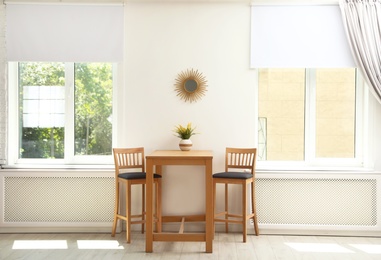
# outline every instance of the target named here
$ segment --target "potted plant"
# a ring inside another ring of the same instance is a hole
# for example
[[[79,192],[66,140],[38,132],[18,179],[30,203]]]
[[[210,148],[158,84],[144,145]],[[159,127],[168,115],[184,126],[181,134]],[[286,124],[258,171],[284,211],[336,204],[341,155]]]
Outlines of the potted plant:
[[[191,150],[192,146],[193,145],[191,139],[190,141],[190,137],[196,134],[194,131],[195,131],[195,127],[192,127],[191,123],[188,123],[186,127],[183,126],[179,124],[180,125],[176,126],[174,131],[181,140],[180,141],[179,146],[182,151],[187,151]]]

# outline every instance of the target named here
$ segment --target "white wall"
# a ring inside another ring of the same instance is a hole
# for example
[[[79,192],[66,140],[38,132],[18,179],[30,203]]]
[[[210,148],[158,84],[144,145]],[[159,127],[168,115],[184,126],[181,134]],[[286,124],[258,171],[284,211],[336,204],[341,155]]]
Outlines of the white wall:
[[[368,142],[370,154],[366,156],[370,158],[370,166],[374,166],[373,167],[375,171],[381,171],[381,159],[380,161],[381,155],[381,105],[372,95],[370,98],[370,105],[369,128],[369,133],[368,137],[370,137]]]
[[[249,69],[250,17],[249,5],[209,4],[127,4],[125,30],[126,34],[125,63],[125,91],[124,95],[126,107],[129,107],[124,121],[125,139],[119,143],[125,145],[144,145],[148,151],[156,149],[178,149],[179,139],[174,136],[173,130],[175,125],[192,122],[197,128],[198,135],[192,137],[195,149],[213,149],[219,154],[226,145],[243,146],[254,146],[254,100],[255,96],[254,85],[254,71]],[[178,73],[189,68],[194,68],[203,73],[208,82],[206,95],[196,103],[186,103],[176,96],[174,84]]]
[[[191,123],[197,127],[196,132],[201,133],[192,137],[193,149],[205,149],[214,151],[214,171],[223,170],[225,146],[245,147],[254,146],[256,135],[254,127],[255,119],[255,106],[254,71],[249,69],[250,49],[250,6],[246,4],[140,4],[129,3],[126,7],[125,30],[126,34],[125,63],[125,92],[123,96],[125,107],[125,115],[119,115],[123,125],[123,134],[117,144],[121,146],[145,146],[147,154],[156,149],[178,149],[179,140],[173,133],[174,125]],[[164,213],[178,210],[182,212],[204,210],[203,196],[205,191],[201,185],[204,181],[201,168],[170,167],[167,171],[170,178],[164,178],[164,186],[170,181],[171,192],[164,189],[163,200],[169,203],[163,207]],[[186,103],[176,96],[174,84],[178,73],[189,68],[196,69],[206,77],[208,85],[206,95],[196,103]],[[180,195],[192,193],[196,197]],[[179,172],[190,173],[183,176]],[[200,199],[200,203],[194,201]]]

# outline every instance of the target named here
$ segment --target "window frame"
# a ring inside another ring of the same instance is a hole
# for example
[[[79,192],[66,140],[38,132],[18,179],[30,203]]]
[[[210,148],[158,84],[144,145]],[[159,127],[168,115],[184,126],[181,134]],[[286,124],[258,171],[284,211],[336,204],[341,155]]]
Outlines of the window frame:
[[[8,147],[8,164],[15,166],[29,166],[38,165],[38,167],[46,165],[50,167],[52,166],[85,165],[113,165],[113,159],[112,154],[108,155],[75,155],[74,146],[74,97],[75,91],[74,66],[75,62],[64,62],[65,66],[65,152],[64,150],[65,155],[63,159],[33,158],[19,158],[20,137],[19,110],[19,79],[18,62],[8,62],[8,92],[9,105],[8,116],[8,136],[9,144],[15,144]],[[117,132],[116,133],[117,125],[116,115],[118,80],[118,63],[109,62],[112,64],[113,81],[112,120],[112,148],[116,142]]]
[[[312,68],[305,68],[305,126],[304,137],[305,141],[304,146],[304,161],[257,161],[257,169],[262,170],[335,170],[341,171],[344,170],[361,170],[365,168],[370,168],[372,164],[372,158],[368,156],[368,150],[369,136],[365,133],[369,132],[368,126],[369,116],[369,92],[365,82],[357,68],[356,70],[356,81],[355,122],[355,154],[354,158],[316,158],[316,95],[316,69]],[[256,103],[259,104],[259,67],[255,69],[256,99]],[[259,108],[257,105],[255,115],[258,122],[259,116]],[[256,136],[258,146],[258,129],[256,129],[257,134]]]

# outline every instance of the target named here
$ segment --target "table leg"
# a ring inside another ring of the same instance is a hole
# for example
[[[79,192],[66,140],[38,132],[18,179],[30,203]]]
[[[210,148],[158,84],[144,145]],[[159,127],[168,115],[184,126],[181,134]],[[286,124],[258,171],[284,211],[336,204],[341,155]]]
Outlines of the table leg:
[[[153,200],[153,164],[152,160],[148,159],[146,161],[146,252],[153,252]]]
[[[212,253],[213,251],[213,235],[214,227],[213,229],[214,217],[213,192],[212,166],[212,160],[208,160],[206,161],[205,170],[205,183],[206,195],[205,193],[206,199],[206,252],[208,253]]]
[[[162,203],[161,199],[162,195],[162,188],[160,187],[158,187],[157,198],[156,197],[157,205],[157,210],[156,214],[157,216],[156,231],[159,233],[163,232],[162,231]],[[162,175],[162,166],[160,165],[156,165],[155,168],[155,173],[161,175]]]

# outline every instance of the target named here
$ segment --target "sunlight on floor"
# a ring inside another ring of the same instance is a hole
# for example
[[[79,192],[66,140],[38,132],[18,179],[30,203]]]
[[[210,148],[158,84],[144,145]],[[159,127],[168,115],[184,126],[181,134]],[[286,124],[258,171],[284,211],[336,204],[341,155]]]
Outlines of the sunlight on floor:
[[[120,245],[118,241],[110,240],[79,240],[77,241],[78,249],[124,249],[124,247]]]
[[[295,250],[302,252],[318,252],[325,253],[323,252],[336,253],[355,253],[355,252],[337,244],[327,243],[284,243],[289,246]]]
[[[67,240],[15,240],[12,249],[68,249]],[[77,240],[77,245],[78,249],[124,249],[123,245],[120,245],[118,241],[112,240]]]
[[[12,250],[13,249],[68,249],[67,242],[66,240],[15,240],[13,244]]]
[[[366,253],[371,254],[381,254],[381,245],[369,244],[350,244],[350,246],[351,246]]]

